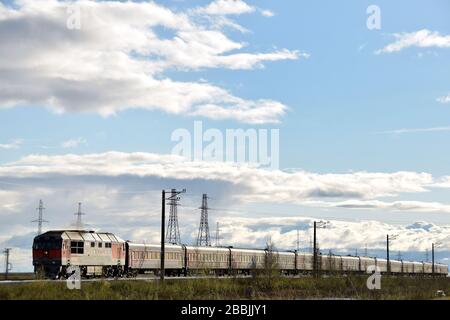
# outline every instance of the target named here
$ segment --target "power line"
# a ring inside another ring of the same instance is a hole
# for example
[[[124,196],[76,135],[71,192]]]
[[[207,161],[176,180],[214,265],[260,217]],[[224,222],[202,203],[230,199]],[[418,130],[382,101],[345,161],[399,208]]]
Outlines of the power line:
[[[202,199],[202,206],[200,207],[201,211],[201,216],[198,234],[197,241],[197,246],[209,246],[211,245],[210,240],[209,228],[208,217],[208,213],[207,194],[203,194]]]

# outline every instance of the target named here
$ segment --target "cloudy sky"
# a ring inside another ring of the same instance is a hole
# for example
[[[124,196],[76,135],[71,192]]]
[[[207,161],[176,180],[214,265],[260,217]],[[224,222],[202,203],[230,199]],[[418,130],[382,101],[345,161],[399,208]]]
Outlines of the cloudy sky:
[[[330,220],[329,227],[318,232],[321,248],[347,254],[367,250],[369,254],[383,256],[385,234],[398,235],[391,245],[395,256],[399,250],[403,258],[424,260],[432,242],[441,242],[437,255],[440,261],[450,262],[450,80],[450,3],[446,1],[282,1],[204,0],[116,1],[0,0],[0,248],[11,247],[15,271],[31,270],[31,241],[36,232],[36,208],[41,198],[45,205],[46,230],[71,226],[78,202],[83,202],[84,222],[92,228],[113,232],[125,239],[158,243],[161,188],[186,188],[179,211],[182,242],[192,243],[196,235],[202,193],[209,193],[211,234],[218,220],[221,224],[221,244],[261,248],[270,237],[280,249],[294,249],[298,230],[301,248],[309,248],[312,220]],[[279,129],[279,170],[236,163],[187,159],[173,153],[172,133],[179,128],[194,131],[194,121],[203,121],[203,127],[224,132],[228,129]],[[379,10],[379,28],[369,28],[373,11],[373,3]]]

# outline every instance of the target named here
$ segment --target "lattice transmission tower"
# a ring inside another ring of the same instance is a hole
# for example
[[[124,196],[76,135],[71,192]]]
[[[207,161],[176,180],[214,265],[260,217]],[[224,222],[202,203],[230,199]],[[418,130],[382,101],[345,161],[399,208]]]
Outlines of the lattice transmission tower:
[[[39,207],[35,209],[38,210],[38,219],[32,221],[32,222],[36,222],[38,225],[37,235],[43,234],[42,233],[42,229],[43,223],[47,222],[49,221],[44,220],[43,217],[43,211],[45,210],[44,205],[42,200],[39,201]]]
[[[207,194],[203,194],[202,201],[202,206],[200,207],[201,211],[201,216],[200,223],[197,240],[197,246],[211,246],[209,229],[208,216],[208,209],[207,198],[208,200]]]
[[[181,199],[175,189],[171,189],[171,194],[168,199],[169,201],[170,211],[167,229],[166,237],[165,242],[173,244],[181,244],[180,233],[179,228],[177,208],[178,206],[178,201]]]
[[[216,247],[219,247],[220,245],[220,239],[221,241],[220,234],[220,224],[218,221],[216,224],[216,236],[215,234],[216,240],[215,238],[216,243]]]
[[[78,204],[78,212],[77,212],[73,214],[77,216],[76,225],[76,229],[78,230],[82,230],[83,226],[82,219],[82,215],[84,215],[86,214],[81,211],[81,207],[82,203],[80,201]]]

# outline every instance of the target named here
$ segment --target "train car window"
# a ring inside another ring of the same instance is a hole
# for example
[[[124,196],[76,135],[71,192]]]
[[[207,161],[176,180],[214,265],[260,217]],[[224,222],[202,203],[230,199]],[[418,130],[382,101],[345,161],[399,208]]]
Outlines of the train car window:
[[[102,242],[99,242],[98,245],[99,248],[102,248]]]
[[[95,242],[91,242],[91,248],[94,248],[95,246]]]
[[[80,241],[71,241],[71,253],[76,254],[84,254],[84,242]]]
[[[112,247],[111,243],[105,243],[105,248],[111,248]]]

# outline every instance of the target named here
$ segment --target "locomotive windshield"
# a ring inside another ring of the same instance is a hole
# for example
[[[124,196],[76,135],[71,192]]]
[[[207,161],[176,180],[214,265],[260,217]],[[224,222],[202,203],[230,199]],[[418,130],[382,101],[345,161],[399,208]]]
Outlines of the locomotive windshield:
[[[42,238],[38,239],[36,239],[33,244],[33,249],[61,249],[62,245],[62,239]]]

